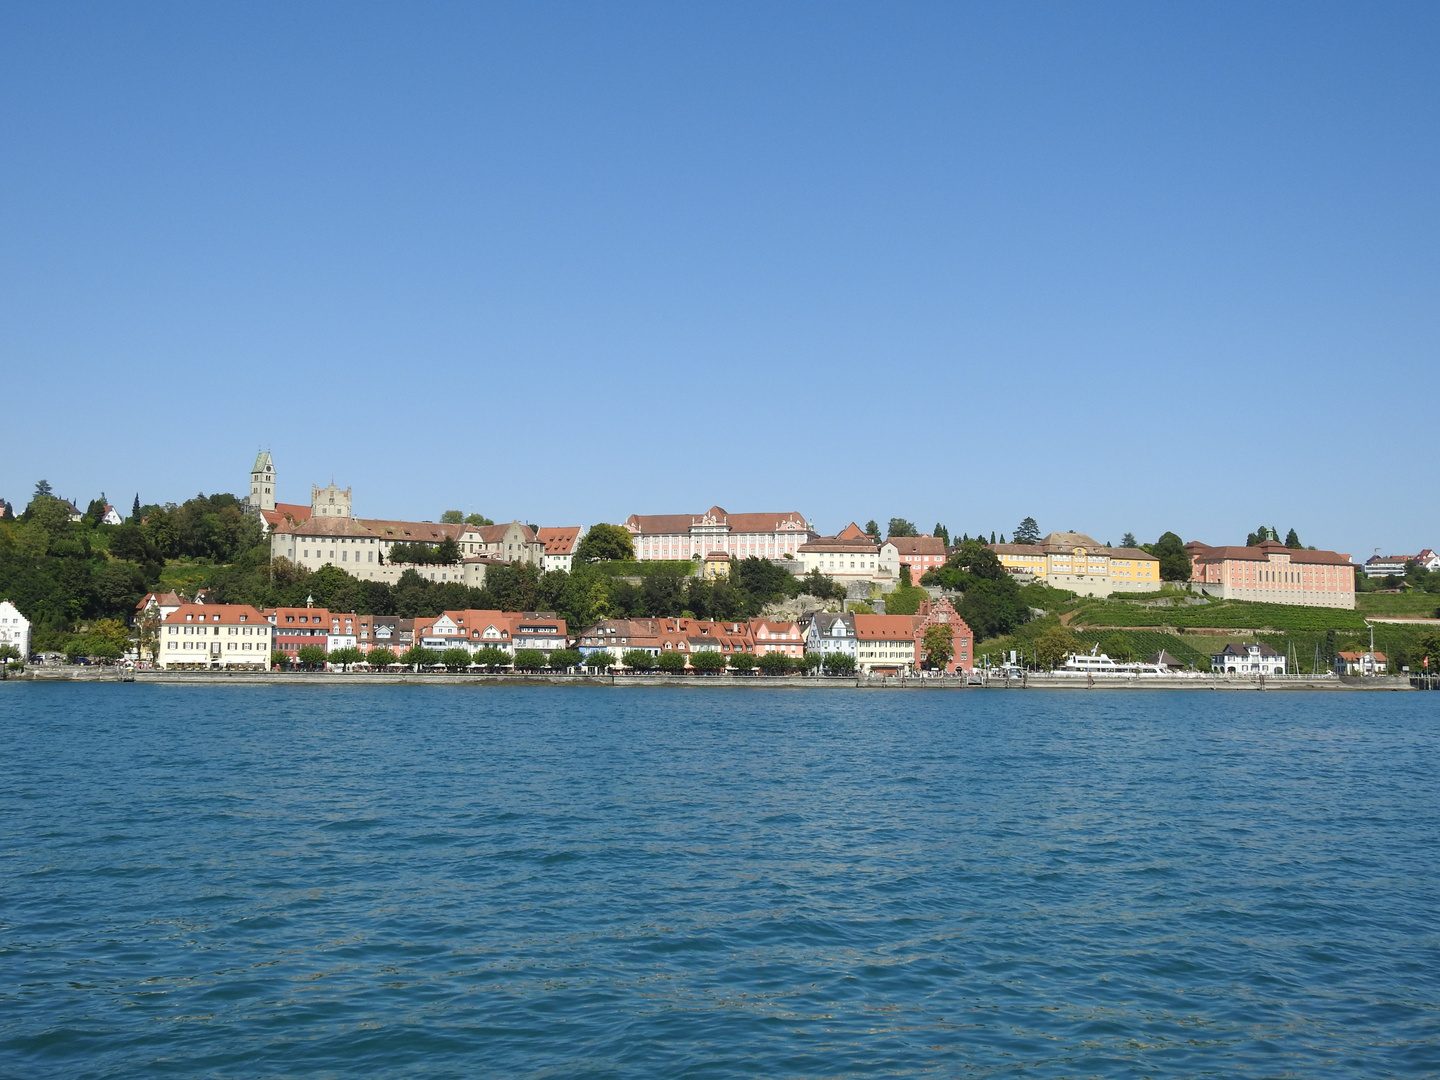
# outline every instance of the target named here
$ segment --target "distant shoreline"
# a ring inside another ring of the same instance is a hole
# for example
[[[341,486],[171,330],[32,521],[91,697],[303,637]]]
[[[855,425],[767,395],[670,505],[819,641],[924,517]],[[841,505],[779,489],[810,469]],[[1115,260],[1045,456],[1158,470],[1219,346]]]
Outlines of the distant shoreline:
[[[26,683],[98,682],[125,685],[132,682],[164,685],[439,686],[647,687],[898,691],[1037,690],[1354,691],[1415,691],[1404,676],[1361,678],[1296,676],[1256,678],[1212,675],[1141,677],[1097,677],[1091,682],[1081,677],[1032,674],[1023,679],[990,678],[984,682],[950,678],[867,679],[854,677],[613,675],[283,672],[122,672],[115,669],[38,669],[10,676],[9,682]]]

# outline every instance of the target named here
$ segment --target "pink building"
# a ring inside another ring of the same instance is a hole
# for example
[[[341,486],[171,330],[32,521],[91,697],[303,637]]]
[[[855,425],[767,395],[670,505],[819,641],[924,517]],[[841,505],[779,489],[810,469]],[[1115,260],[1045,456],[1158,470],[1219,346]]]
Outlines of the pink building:
[[[898,575],[898,566],[910,566],[912,583],[919,584],[921,578],[928,570],[941,568],[947,560],[945,541],[930,535],[911,537],[888,537],[881,549],[893,546]]]
[[[1209,593],[1225,598],[1274,603],[1355,609],[1354,572],[1349,555],[1334,552],[1290,549],[1273,540],[1254,546],[1212,547],[1194,540],[1184,547],[1192,562],[1192,581],[1205,584]]]
[[[753,650],[757,656],[773,652],[778,652],[790,657],[800,658],[804,652],[804,636],[796,622],[780,622],[762,619],[751,619],[750,624],[750,635],[753,642]]]

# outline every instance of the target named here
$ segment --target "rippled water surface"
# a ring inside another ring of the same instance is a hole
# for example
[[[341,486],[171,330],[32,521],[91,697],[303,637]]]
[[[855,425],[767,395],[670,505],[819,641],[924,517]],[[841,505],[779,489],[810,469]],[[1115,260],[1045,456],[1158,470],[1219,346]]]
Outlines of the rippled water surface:
[[[326,687],[0,686],[0,1076],[211,1077],[1406,1076],[1440,1075],[1440,694],[915,692]]]

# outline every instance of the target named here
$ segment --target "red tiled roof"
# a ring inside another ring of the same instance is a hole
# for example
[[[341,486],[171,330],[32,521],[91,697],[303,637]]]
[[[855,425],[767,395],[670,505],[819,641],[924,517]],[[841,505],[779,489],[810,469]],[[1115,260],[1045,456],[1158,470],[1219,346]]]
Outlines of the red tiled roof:
[[[162,621],[166,624],[205,622],[210,624],[229,625],[243,623],[268,625],[263,615],[256,609],[250,605],[191,604],[183,604]]]
[[[728,525],[730,533],[775,533],[788,524],[792,527],[788,531],[807,531],[807,522],[799,512],[730,514],[721,507],[715,506],[702,515],[675,514],[661,515],[632,515],[626,519],[625,527],[634,533],[642,535],[689,534],[692,527],[700,524],[705,517],[709,516]]]
[[[261,511],[262,517],[269,523],[272,528],[290,519],[299,522],[307,520],[311,517],[311,507],[307,505],[277,503],[275,510],[267,510]]]
[[[581,526],[566,526],[562,527],[540,527],[536,537],[544,546],[544,554],[549,555],[569,555],[573,553],[578,542]]]
[[[943,541],[936,537],[928,535],[913,537],[889,537],[886,542],[894,545],[900,555],[945,555],[945,545]]]
[[[353,519],[338,517],[316,517],[303,521],[294,522],[287,520],[273,526],[273,532],[279,535],[369,537],[377,535],[365,524]]]
[[[877,545],[868,538],[852,540],[845,540],[835,537],[821,537],[801,545],[796,550],[802,553],[821,553],[828,552],[870,554],[876,554],[878,550]]]
[[[859,613],[854,616],[855,634],[857,639],[878,640],[902,640],[913,641],[916,627],[915,617],[902,615],[880,615]]]
[[[1350,565],[1350,555],[1335,552],[1291,549],[1271,540],[1255,546],[1236,546],[1212,547],[1196,541],[1185,544],[1185,549],[1192,558],[1201,562],[1216,562],[1226,560],[1242,560],[1267,562],[1271,553],[1288,554],[1290,563],[1338,565]]]

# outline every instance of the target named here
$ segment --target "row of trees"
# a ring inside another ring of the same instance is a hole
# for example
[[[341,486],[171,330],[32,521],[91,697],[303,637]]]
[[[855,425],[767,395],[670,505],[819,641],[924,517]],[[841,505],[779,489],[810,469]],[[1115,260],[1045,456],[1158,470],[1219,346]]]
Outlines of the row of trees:
[[[374,670],[399,665],[419,671],[442,666],[452,673],[477,668],[493,672],[512,668],[518,671],[566,671],[581,667],[598,672],[617,667],[613,656],[605,650],[583,657],[578,650],[556,650],[548,654],[538,649],[517,649],[514,657],[497,647],[485,647],[472,654],[460,646],[438,651],[415,645],[398,655],[384,647],[365,653],[356,648],[341,649],[328,654],[322,646],[303,646],[293,658],[281,651],[272,653],[272,665],[283,668],[322,669],[327,665],[340,665],[344,671],[353,665],[365,663]],[[758,670],[767,675],[783,675],[794,672],[811,673],[822,670],[831,675],[853,675],[857,666],[854,657],[841,653],[808,653],[796,659],[777,652],[758,656],[748,653],[725,654],[717,650],[703,650],[688,655],[688,668],[704,675],[730,670],[746,673]],[[644,650],[627,650],[619,663],[626,669],[643,673],[657,670],[677,674],[687,669],[687,653],[668,652],[655,656]]]

